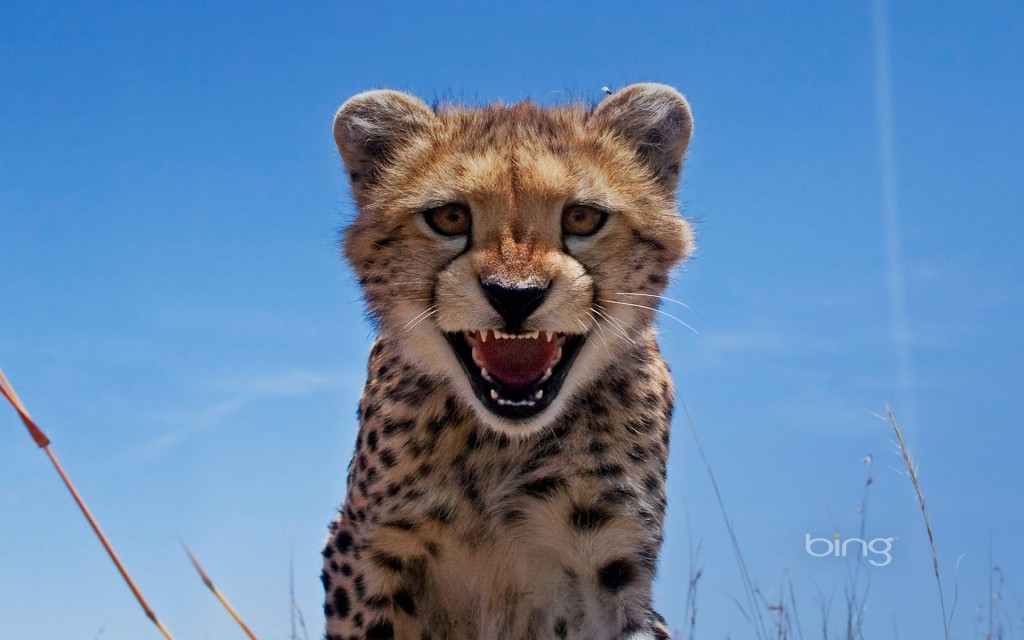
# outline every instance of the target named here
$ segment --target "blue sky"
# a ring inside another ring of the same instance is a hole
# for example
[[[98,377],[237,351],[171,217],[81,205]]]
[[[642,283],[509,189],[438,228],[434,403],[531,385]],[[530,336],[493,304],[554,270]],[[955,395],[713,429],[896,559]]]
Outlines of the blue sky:
[[[296,595],[314,638],[322,624],[318,552],[342,494],[370,334],[352,278],[336,253],[336,235],[354,211],[329,130],[334,109],[350,94],[381,86],[472,101],[598,99],[602,88],[655,79],[678,87],[691,101],[697,123],[680,195],[684,213],[697,221],[699,250],[667,294],[690,305],[664,307],[699,330],[697,335],[665,317],[661,337],[680,395],[697,425],[754,580],[769,595],[790,576],[806,637],[820,629],[820,599],[833,598],[832,621],[840,620],[848,564],[804,553],[805,535],[855,534],[864,478],[871,473],[866,536],[895,538],[892,565],[871,569],[867,637],[940,637],[941,623],[924,530],[887,425],[872,414],[891,402],[919,462],[947,588],[960,590],[952,627],[958,638],[983,638],[989,593],[989,551],[1007,579],[995,611],[1023,636],[1024,555],[1016,535],[1024,526],[1023,413],[1024,347],[1023,210],[1024,8],[1018,3],[905,2],[886,8],[893,173],[883,174],[875,3],[507,3],[246,3],[181,3],[4,3],[0,20],[0,364],[35,416],[161,618],[180,639],[240,637],[189,567],[177,538],[186,540],[261,638],[289,637],[288,563],[294,558]],[[53,472],[9,410],[0,415],[0,639],[156,638]],[[721,514],[683,414],[674,428],[667,538],[656,594],[672,626],[683,629],[689,541],[700,545],[699,638],[756,637],[735,604],[744,594]],[[892,179],[900,251],[887,253],[885,174]],[[905,284],[906,336],[894,335],[893,276]]]

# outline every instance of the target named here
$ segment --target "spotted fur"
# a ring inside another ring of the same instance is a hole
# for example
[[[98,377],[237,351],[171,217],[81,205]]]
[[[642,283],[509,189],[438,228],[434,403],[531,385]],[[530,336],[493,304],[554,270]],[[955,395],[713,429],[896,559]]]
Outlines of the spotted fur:
[[[649,640],[669,637],[651,602],[666,505],[665,476],[673,398],[671,378],[655,342],[652,314],[672,267],[692,251],[691,229],[675,210],[675,191],[691,128],[689,107],[680,94],[664,85],[640,84],[620,90],[592,109],[577,105],[545,109],[529,102],[472,109],[447,104],[431,108],[413,96],[393,91],[371,91],[349,99],[336,116],[335,135],[360,213],[345,232],[344,251],[360,281],[380,334],[370,353],[366,385],[359,406],[360,429],[348,476],[348,494],[324,550],[326,639],[471,640]],[[556,397],[537,414],[520,420],[498,415],[477,397],[449,342],[459,333],[503,328],[503,320],[481,288],[484,281],[511,286],[546,286],[546,297],[520,329],[584,337]],[[423,222],[423,212],[454,202],[472,213],[472,230],[462,238],[441,237]],[[609,214],[606,223],[593,237],[567,237],[561,227],[562,211],[573,205],[593,206]]]

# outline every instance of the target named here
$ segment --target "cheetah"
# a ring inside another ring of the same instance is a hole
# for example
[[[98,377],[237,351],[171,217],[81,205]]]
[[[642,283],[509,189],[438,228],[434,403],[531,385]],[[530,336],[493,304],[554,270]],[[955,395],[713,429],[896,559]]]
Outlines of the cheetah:
[[[529,101],[472,108],[455,104],[428,105],[415,96],[392,90],[371,90],[348,99],[335,116],[334,133],[358,213],[343,233],[343,253],[357,276],[378,335],[370,351],[365,388],[358,407],[359,429],[345,499],[323,550],[326,640],[649,640],[669,638],[663,619],[652,607],[652,584],[662,540],[673,385],[655,340],[654,313],[672,268],[694,250],[692,227],[678,212],[675,195],[692,128],[691,110],[682,94],[665,85],[646,83],[627,86],[590,107],[578,103],[545,108]]]

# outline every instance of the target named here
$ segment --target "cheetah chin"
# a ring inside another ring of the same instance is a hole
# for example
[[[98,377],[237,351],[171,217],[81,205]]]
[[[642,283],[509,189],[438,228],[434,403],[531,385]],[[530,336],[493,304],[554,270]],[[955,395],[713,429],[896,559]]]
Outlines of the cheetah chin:
[[[525,420],[533,418],[545,410],[557,396],[588,334],[571,334],[543,331],[512,334],[490,329],[472,331],[450,332],[445,335],[466,375],[477,398],[489,411],[502,418],[510,420]]]

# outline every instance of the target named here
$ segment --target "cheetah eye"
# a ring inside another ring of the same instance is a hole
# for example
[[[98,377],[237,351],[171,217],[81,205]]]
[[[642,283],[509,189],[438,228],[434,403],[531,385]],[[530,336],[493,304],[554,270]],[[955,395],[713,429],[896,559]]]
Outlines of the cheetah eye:
[[[423,215],[425,220],[432,230],[441,235],[450,237],[464,235],[469,232],[471,225],[471,214],[465,206],[457,204],[447,204],[425,211]]]
[[[602,228],[608,217],[607,212],[583,205],[573,205],[564,210],[562,216],[562,231],[567,235],[583,237],[592,235]]]

